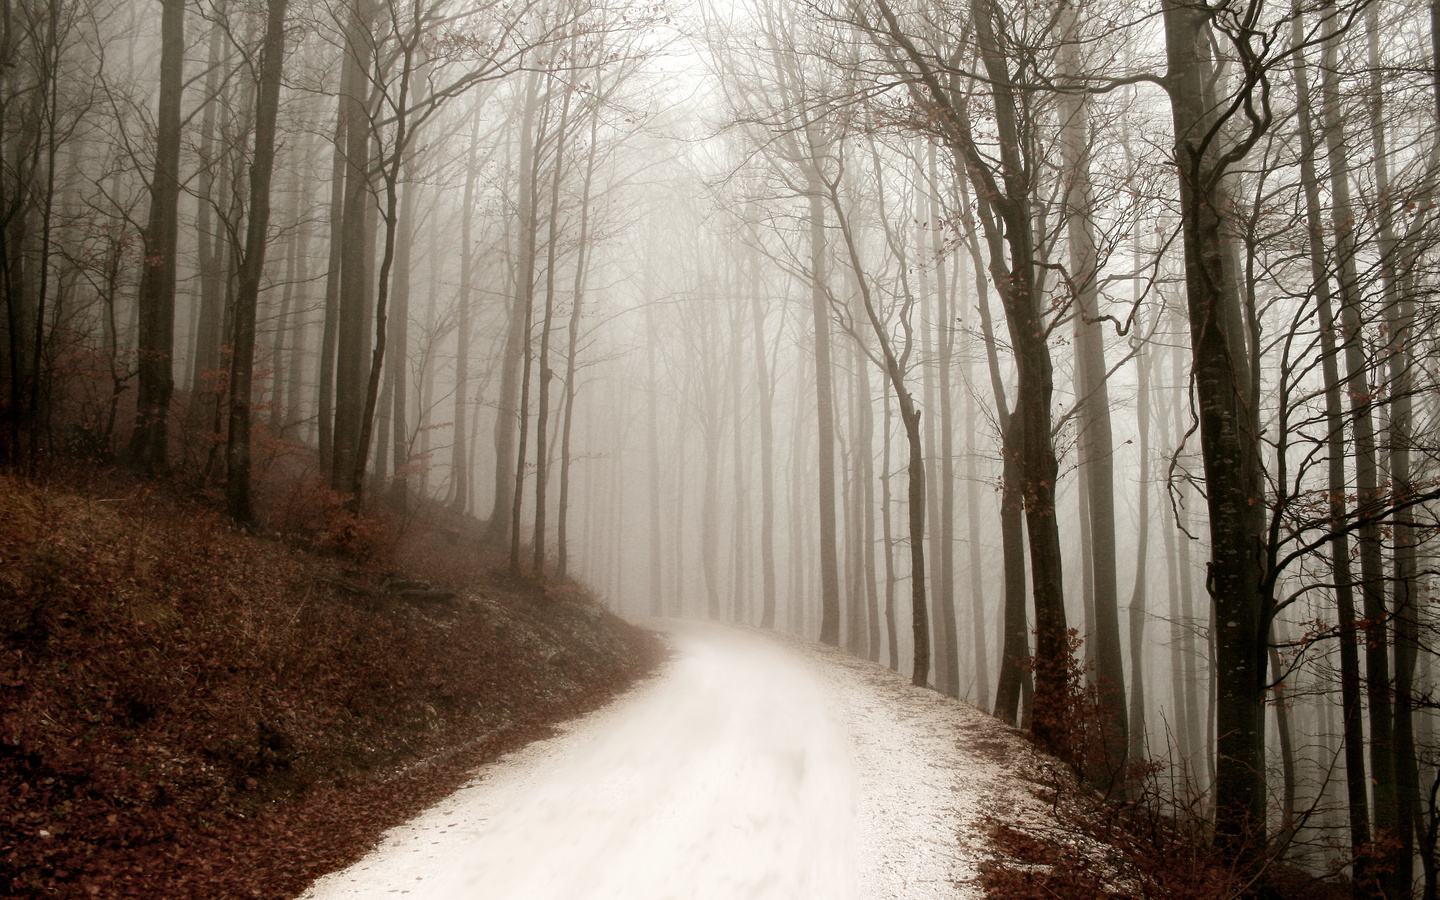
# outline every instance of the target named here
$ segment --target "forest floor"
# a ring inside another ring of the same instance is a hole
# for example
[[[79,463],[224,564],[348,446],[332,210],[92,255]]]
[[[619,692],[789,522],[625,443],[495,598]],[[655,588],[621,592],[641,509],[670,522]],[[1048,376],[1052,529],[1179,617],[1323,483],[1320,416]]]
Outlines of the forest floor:
[[[479,554],[475,522],[429,509],[425,527],[348,514],[318,486],[295,485],[272,508],[266,537],[241,534],[216,512],[215,498],[190,496],[113,471],[52,477],[48,485],[0,476],[0,895],[22,897],[269,898],[295,896],[319,875],[350,863],[389,829],[452,792],[482,762],[550,733],[555,723],[601,706],[657,665],[664,651],[653,636],[612,616],[577,588],[508,578],[496,560]]]

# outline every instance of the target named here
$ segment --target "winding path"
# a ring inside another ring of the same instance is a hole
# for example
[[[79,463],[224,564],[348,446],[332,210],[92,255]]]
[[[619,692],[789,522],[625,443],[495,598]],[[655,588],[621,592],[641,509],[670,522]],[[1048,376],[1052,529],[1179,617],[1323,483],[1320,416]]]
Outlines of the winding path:
[[[837,900],[980,896],[977,867],[984,854],[985,817],[1025,803],[1025,791],[1008,770],[1028,749],[1015,734],[974,709],[918,688],[884,668],[831,651],[760,633],[692,623],[664,623],[677,652],[661,672],[608,707],[481,770],[471,783],[388,836],[356,865],[316,881],[304,900],[332,900],[404,896],[496,900],[654,900],[755,898]]]

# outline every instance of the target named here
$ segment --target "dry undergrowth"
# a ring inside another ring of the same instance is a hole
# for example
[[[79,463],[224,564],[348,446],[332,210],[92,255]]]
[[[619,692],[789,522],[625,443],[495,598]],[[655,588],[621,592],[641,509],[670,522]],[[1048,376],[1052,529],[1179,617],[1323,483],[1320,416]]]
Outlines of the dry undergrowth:
[[[387,828],[451,790],[480,761],[543,733],[550,723],[598,705],[653,666],[659,652],[649,636],[613,618],[573,587],[554,588],[496,576],[458,519],[445,536],[423,535],[402,549],[380,520],[350,521],[307,542],[331,551],[346,540],[366,540],[364,561],[285,543],[237,534],[210,507],[114,475],[106,484],[69,492],[0,476],[0,895],[46,897],[279,897],[297,894],[314,877],[354,858]]]

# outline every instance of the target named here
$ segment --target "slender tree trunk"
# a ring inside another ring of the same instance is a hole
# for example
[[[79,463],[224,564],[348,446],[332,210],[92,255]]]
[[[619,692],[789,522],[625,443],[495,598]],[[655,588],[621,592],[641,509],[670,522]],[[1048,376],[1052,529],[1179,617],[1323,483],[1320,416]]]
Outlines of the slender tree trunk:
[[[1026,577],[1023,514],[1023,499],[1020,490],[1017,424],[1010,414],[1000,364],[988,296],[988,282],[985,277],[986,265],[978,242],[975,219],[968,192],[960,192],[963,231],[968,237],[966,244],[974,269],[977,303],[989,379],[996,409],[996,420],[1000,428],[1002,465],[1000,522],[1004,579],[1004,604],[1002,614],[1002,645],[993,714],[1008,724],[1015,725],[1018,720],[1027,663],[1030,657],[1026,609]]]
[[[223,0],[215,6],[216,22],[212,24],[208,52],[208,70],[204,84],[206,101],[201,116],[199,191],[196,214],[197,262],[200,269],[199,304],[190,384],[192,392],[211,392],[214,386],[209,383],[220,364],[220,339],[224,289],[222,278],[224,267],[222,256],[225,241],[214,231],[213,207],[218,201],[215,172],[218,162],[214,157],[216,108],[219,104],[218,94],[224,36],[224,27],[228,4]]]
[[[520,118],[519,153],[519,207],[514,296],[510,305],[494,430],[495,466],[494,503],[482,542],[497,547],[513,542],[512,526],[515,515],[514,511],[516,459],[516,440],[521,414],[518,405],[521,366],[528,335],[526,307],[533,285],[533,255],[527,253],[534,227],[534,209],[532,164],[534,119],[538,101],[538,74],[532,72],[527,76]]]
[[[701,563],[706,595],[706,615],[713,622],[721,620],[722,612],[718,580],[719,508],[718,484],[721,448],[722,420],[714,395],[719,389],[719,385],[704,384],[697,386],[706,396],[705,420],[701,425],[704,441],[704,465],[701,516]]]
[[[944,248],[940,225],[942,213],[938,199],[933,192],[939,183],[933,144],[926,153],[931,191],[928,195],[928,218],[931,224],[931,249],[935,262],[936,329],[939,450],[939,498],[938,519],[933,527],[938,536],[938,554],[931,554],[939,571],[937,607],[943,622],[948,654],[939,664],[945,669],[944,679],[951,696],[961,697],[959,662],[960,645],[955,597],[955,488],[953,404],[951,382],[956,317],[950,305],[951,290],[948,283]]]
[[[1069,271],[1075,318],[1077,383],[1084,387],[1079,400],[1080,458],[1089,515],[1091,587],[1094,599],[1094,654],[1099,701],[1104,712],[1106,763],[1110,780],[1123,776],[1128,729],[1119,620],[1114,495],[1113,446],[1102,323],[1098,319],[1098,261],[1093,219],[1095,212],[1090,176],[1090,131],[1086,95],[1068,92],[1060,97],[1061,149],[1067,177],[1064,202],[1069,253]],[[1083,69],[1075,8],[1067,4],[1060,27],[1067,38],[1060,52],[1061,69],[1078,74]]]
[[[371,264],[374,252],[371,210],[374,204],[370,173],[374,144],[369,113],[368,73],[373,53],[372,26],[375,12],[370,0],[357,0],[347,30],[344,65],[351,70],[345,81],[349,91],[343,99],[346,122],[345,182],[344,203],[340,231],[340,265],[331,487],[339,492],[353,491],[360,446],[360,432],[365,386],[365,353],[371,316],[368,306]]]
[[[819,555],[821,590],[821,643],[840,646],[840,609],[835,500],[835,435],[829,311],[825,266],[826,247],[824,206],[819,175],[813,164],[808,168],[811,304],[815,334],[815,361],[818,435]]]
[[[520,154],[521,184],[520,261],[517,270],[517,305],[514,311],[518,326],[516,349],[519,368],[519,403],[515,410],[514,426],[518,429],[518,445],[514,459],[513,478],[507,495],[511,500],[509,533],[510,539],[510,570],[519,573],[523,491],[528,425],[532,355],[531,350],[538,226],[536,193],[540,160],[540,145],[548,120],[548,111],[536,132],[534,118],[539,101],[538,76],[532,76],[528,88],[522,125]]]
[[[746,477],[743,390],[745,359],[742,324],[745,312],[744,306],[738,300],[730,306],[729,315],[731,356],[729,378],[731,390],[730,401],[734,417],[731,432],[733,510],[731,603],[735,621],[747,624],[751,623],[749,612],[751,601],[747,582],[749,541],[753,531],[749,522],[748,499],[749,486]]]
[[[539,379],[537,405],[536,447],[535,508],[532,566],[537,575],[543,573],[546,551],[547,494],[549,474],[547,432],[550,410],[550,346],[554,320],[555,294],[555,269],[557,264],[560,208],[559,193],[565,165],[565,154],[569,130],[569,115],[572,92],[567,86],[564,93],[556,136],[547,238],[546,291],[538,357]]]
[[[853,340],[842,343],[841,377],[839,387],[843,393],[836,403],[846,410],[848,419],[841,445],[841,519],[843,523],[844,539],[840,557],[844,562],[845,577],[842,604],[845,619],[843,633],[845,650],[860,659],[865,657],[865,619],[863,603],[861,540],[859,434],[861,430],[854,374],[861,351],[857,343]]]
[[[914,348],[909,305],[900,316],[905,342],[897,355],[892,339],[879,317],[864,270],[855,237],[845,216],[841,214],[838,195],[832,182],[828,196],[836,210],[838,222],[859,290],[864,310],[882,360],[885,373],[896,398],[909,449],[907,494],[910,556],[912,631],[914,637],[912,685],[927,686],[930,678],[930,620],[926,589],[924,538],[925,530],[926,474],[920,411],[905,384],[905,364]]]
[[[251,494],[251,395],[255,346],[256,310],[268,238],[271,184],[275,157],[276,125],[283,68],[284,36],[287,0],[268,0],[265,37],[261,52],[260,75],[255,112],[255,144],[250,179],[251,198],[247,226],[245,254],[240,268],[235,307],[235,336],[233,344],[230,395],[229,435],[227,447],[227,511],[235,521],[249,525],[254,519]]]
[[[306,364],[311,357],[308,344],[311,330],[309,321],[305,316],[309,300],[309,253],[311,232],[304,222],[297,222],[298,235],[296,245],[294,333],[289,353],[285,406],[289,414],[288,425],[295,427],[294,440],[307,441],[309,417],[305,415],[305,388],[307,384]]]
[[[1395,773],[1388,631],[1380,527],[1373,517],[1373,508],[1382,504],[1373,413],[1373,390],[1368,378],[1362,302],[1355,258],[1354,214],[1350,203],[1349,158],[1336,67],[1339,37],[1328,23],[1322,63],[1322,114],[1329,166],[1339,307],[1340,349],[1345,361],[1344,387],[1349,399],[1349,423],[1352,437],[1356,514],[1368,517],[1357,529],[1362,606],[1366,632],[1365,679],[1370,728],[1370,778],[1373,791],[1375,839],[1401,839]],[[1392,870],[1403,865],[1398,849],[1385,854],[1380,867]]]
[[[390,488],[390,501],[394,508],[402,513],[407,509],[409,495],[410,445],[407,413],[409,350],[409,328],[412,262],[418,187],[411,170],[411,162],[408,157],[405,164],[393,279],[393,306],[390,317],[389,353],[387,357],[387,380],[391,387],[391,419],[394,475]]]
[[[881,490],[881,516],[885,571],[884,601],[889,667],[896,672],[900,671],[896,609],[897,578],[892,521],[891,473],[892,417],[890,391],[882,391],[883,403],[882,419],[883,423]]]
[[[1351,880],[1360,892],[1366,891],[1369,880],[1362,853],[1369,841],[1368,791],[1365,770],[1360,677],[1349,541],[1339,528],[1346,518],[1345,434],[1332,296],[1326,261],[1326,222],[1322,213],[1315,162],[1316,155],[1313,108],[1303,52],[1295,53],[1292,70],[1296,88],[1301,150],[1301,178],[1306,203],[1312,285],[1315,292],[1321,344],[1321,364],[1325,395],[1330,514],[1332,526],[1337,529],[1330,546],[1339,639],[1341,702],[1351,851],[1356,855]],[[1297,44],[1304,38],[1301,19],[1297,16],[1293,21],[1291,39]]]
[[[576,383],[579,332],[582,319],[583,300],[589,262],[590,206],[598,143],[599,107],[592,111],[585,173],[580,199],[581,211],[571,313],[569,320],[564,397],[560,484],[557,518],[557,576],[563,582],[568,571],[568,523],[571,463],[571,435],[574,405],[578,387]],[[659,563],[658,547],[655,542],[658,515],[657,472],[650,473],[652,530],[651,566]],[[658,614],[655,594],[659,586],[659,575],[651,568],[652,615]],[[654,395],[647,404],[651,425],[651,448],[653,452]],[[651,379],[653,384],[653,353],[650,357],[652,366]],[[598,82],[594,90],[599,91]]]
[[[284,279],[281,291],[281,302],[274,331],[273,345],[271,349],[271,395],[269,407],[269,427],[277,438],[283,436],[289,411],[283,401],[288,383],[293,380],[288,365],[294,353],[286,353],[287,341],[293,346],[294,338],[298,331],[292,316],[298,317],[296,305],[298,256],[303,230],[300,226],[300,193],[293,184],[291,191],[292,200],[288,223],[293,230],[287,242]]]
[[[861,490],[860,500],[862,571],[865,610],[866,646],[866,658],[873,662],[879,662],[880,646],[879,606],[875,559],[875,479],[873,446],[874,440],[874,410],[868,362],[862,354],[856,353],[856,388],[858,396],[858,413],[861,431],[857,437],[860,486]]]
[[[353,65],[346,61],[342,63],[342,84],[337,108],[332,159],[329,217],[330,229],[317,392],[317,426],[321,474],[328,480],[333,471],[334,441],[334,398],[340,315],[340,291],[346,174],[346,153],[349,97],[354,93],[353,81],[357,76]]]
[[[1150,363],[1146,337],[1135,337],[1137,432],[1140,461],[1135,576],[1130,602],[1128,623],[1131,677],[1128,756],[1131,761],[1140,761],[1148,756],[1148,731],[1146,721],[1146,705],[1144,652],[1146,645],[1148,555],[1150,536],[1150,419]],[[1133,299],[1138,313],[1132,326],[1136,335],[1140,335],[1142,323],[1138,309],[1140,289],[1137,279],[1134,283]],[[1137,239],[1134,244],[1134,259],[1140,260],[1139,243]]]
[[[1280,835],[1282,840],[1286,840],[1298,826],[1299,813],[1296,806],[1296,767],[1290,718],[1290,703],[1288,690],[1284,680],[1277,680],[1272,690],[1276,720],[1276,729],[1280,748],[1282,769],[1281,826]],[[1278,679],[1284,671],[1278,651],[1272,642],[1268,649],[1269,662]]]
[[[139,322],[137,353],[137,413],[127,454],[138,468],[151,474],[168,474],[168,414],[174,383],[172,364],[173,358],[177,239],[178,233],[179,161],[181,137],[181,98],[184,63],[184,0],[162,0],[161,47],[155,166],[150,186],[150,216],[144,232],[145,257],[137,299]],[[44,330],[44,315],[37,315],[36,330]]]
[[[750,302],[753,331],[756,372],[756,389],[759,400],[761,498],[761,545],[762,597],[761,628],[775,628],[776,604],[775,533],[774,515],[775,511],[773,456],[773,387],[770,378],[765,342],[765,310],[760,291],[758,258],[751,257]]]
[[[975,677],[974,690],[971,694],[974,703],[985,711],[992,697],[989,678],[985,607],[986,599],[983,576],[984,568],[981,546],[979,475],[977,470],[978,452],[975,442],[976,425],[978,417],[967,363],[965,370],[965,405],[963,419],[965,423],[965,503],[966,509],[969,576],[969,590],[972,613],[972,652],[974,657]],[[1021,611],[1023,616],[1023,588],[1022,584]]]
[[[649,451],[648,482],[650,533],[650,556],[649,569],[650,615],[657,616],[664,615],[663,558],[663,527],[661,511],[661,455],[659,435],[658,408],[661,397],[655,370],[658,338],[655,320],[655,303],[648,282],[642,295],[645,302],[647,383],[649,391],[647,406],[647,440]]]
[[[1378,9],[1371,3],[1365,11],[1370,88],[1367,106],[1371,133],[1379,231],[1378,244],[1385,310],[1388,392],[1390,399],[1388,431],[1388,462],[1391,502],[1408,499],[1415,491],[1411,473],[1413,365],[1410,349],[1415,307],[1397,272],[1400,243],[1396,235],[1389,169],[1385,121],[1383,71],[1379,47],[1381,32]],[[1406,508],[1395,512],[1390,527],[1393,536],[1391,595],[1394,624],[1394,694],[1392,741],[1396,796],[1396,836],[1400,844],[1386,886],[1387,897],[1409,897],[1413,891],[1415,831],[1421,803],[1413,721],[1415,668],[1420,644],[1414,592],[1418,580],[1413,510]],[[1440,159],[1440,135],[1433,135],[1429,162],[1433,172]]]
[[[683,420],[676,422],[674,458],[676,462],[676,476],[674,542],[675,553],[674,572],[675,582],[672,615],[681,616],[685,614],[687,590],[686,577],[686,529],[685,500],[687,480],[686,475],[687,464],[686,453],[686,432]]]
[[[474,198],[476,181],[478,175],[476,162],[480,113],[480,105],[477,100],[471,118],[465,181],[463,187],[460,231],[461,249],[460,256],[461,270],[457,309],[456,346],[456,378],[454,396],[454,426],[451,461],[453,496],[450,503],[451,510],[462,513],[468,507],[471,492],[467,424],[470,402],[469,398],[471,334],[475,250],[473,236]]]
[[[948,696],[956,696],[956,686],[949,681],[950,669],[948,661],[956,655],[953,640],[954,623],[952,598],[948,613],[941,580],[942,530],[940,504],[940,480],[936,432],[940,424],[937,417],[932,415],[924,422],[923,435],[927,471],[927,519],[930,524],[928,539],[930,560],[928,589],[935,608],[935,626],[932,633],[935,668],[934,688]],[[928,275],[928,266],[918,266],[921,354],[921,371],[923,408],[932,412],[938,408],[935,386],[938,363],[932,302],[934,294]],[[915,194],[915,222],[924,222],[927,211],[921,193],[917,190]],[[917,247],[925,247],[924,238],[917,238]]]

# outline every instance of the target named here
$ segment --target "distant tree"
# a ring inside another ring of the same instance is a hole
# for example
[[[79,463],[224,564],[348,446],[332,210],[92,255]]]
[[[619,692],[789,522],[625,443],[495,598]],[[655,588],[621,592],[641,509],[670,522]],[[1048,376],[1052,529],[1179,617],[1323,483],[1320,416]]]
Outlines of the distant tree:
[[[174,383],[173,364],[178,208],[180,189],[181,100],[185,46],[184,32],[185,0],[162,0],[159,96],[156,125],[154,170],[150,185],[150,213],[144,234],[145,258],[137,301],[139,318],[138,345],[138,389],[135,425],[127,452],[134,465],[151,474],[169,474],[168,420]]]
[[[268,242],[271,199],[270,192],[276,154],[276,128],[283,69],[287,0],[267,0],[264,38],[260,52],[255,111],[255,142],[249,181],[250,193],[245,250],[240,267],[235,304],[233,345],[231,363],[229,431],[227,445],[227,510],[233,519],[247,525],[254,521],[251,493],[251,435],[253,371],[256,340],[256,309]]]

